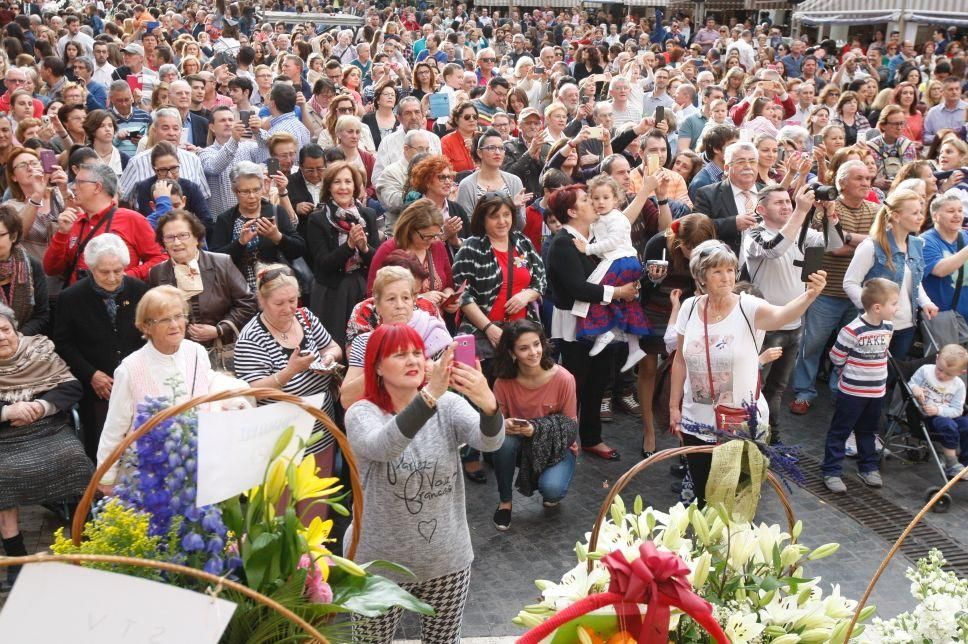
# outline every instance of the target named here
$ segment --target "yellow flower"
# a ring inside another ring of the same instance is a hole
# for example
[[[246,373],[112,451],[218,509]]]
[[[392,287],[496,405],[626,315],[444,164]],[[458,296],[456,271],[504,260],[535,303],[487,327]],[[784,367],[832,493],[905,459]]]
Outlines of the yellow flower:
[[[333,526],[333,520],[324,521],[318,517],[314,517],[307,529],[301,532],[309,548],[309,553],[314,560],[323,556],[331,556],[332,554],[324,544],[329,541],[328,537]],[[324,573],[324,575],[328,573],[327,569]]]
[[[314,499],[330,495],[342,489],[342,485],[333,485],[338,483],[338,478],[320,478],[316,475],[315,458],[311,455],[303,459],[296,469],[296,488],[292,490],[293,498],[297,501],[309,499]]]
[[[267,503],[274,506],[279,500],[286,483],[286,473],[289,461],[283,458],[277,458],[270,466],[267,475],[264,490]]]

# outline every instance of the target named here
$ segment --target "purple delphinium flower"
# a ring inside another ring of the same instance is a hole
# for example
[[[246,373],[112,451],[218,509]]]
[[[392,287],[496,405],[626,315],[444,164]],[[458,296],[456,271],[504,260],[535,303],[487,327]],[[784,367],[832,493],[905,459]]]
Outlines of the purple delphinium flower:
[[[197,440],[197,414],[187,413],[158,423],[154,429],[135,441],[133,450],[126,454],[121,480],[116,492],[122,503],[149,513],[149,535],[161,537],[171,551],[166,553],[171,560],[221,575],[237,569],[241,564],[235,556],[227,564],[222,557],[227,530],[219,507],[213,505],[196,508]],[[141,426],[154,415],[170,406],[170,399],[163,397],[149,398],[137,406],[136,427]]]

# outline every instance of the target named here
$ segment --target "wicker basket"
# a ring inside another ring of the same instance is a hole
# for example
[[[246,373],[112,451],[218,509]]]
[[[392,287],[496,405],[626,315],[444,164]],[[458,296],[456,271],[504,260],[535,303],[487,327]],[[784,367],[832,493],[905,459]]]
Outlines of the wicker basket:
[[[881,576],[889,563],[915,527],[923,518],[939,501],[948,496],[947,492],[957,483],[968,476],[968,467],[952,478],[926,503],[915,517],[910,522],[895,542],[879,566],[856,607],[855,612],[846,632],[845,641],[849,641],[861,613]]]
[[[123,564],[155,569],[189,576],[212,584],[214,588],[207,592],[217,596],[223,589],[233,590],[269,608],[298,626],[309,636],[306,644],[327,644],[328,640],[315,628],[297,614],[275,601],[237,582],[196,569],[172,563],[123,556],[74,554],[70,555],[52,555],[36,554],[23,557],[0,557],[0,569],[7,567],[27,564],[56,562],[77,564],[90,563]]]
[[[131,444],[164,421],[203,404],[238,397],[251,397],[257,400],[270,400],[290,403],[302,409],[319,421],[334,438],[340,447],[349,468],[353,502],[353,516],[354,528],[346,556],[350,559],[354,558],[359,541],[362,524],[363,496],[356,462],[346,436],[324,412],[308,404],[301,398],[269,388],[239,389],[209,394],[195,398],[157,413],[136,429],[128,433],[112,453],[99,466],[92,477],[74,515],[71,531],[72,539],[75,545],[80,545],[85,523],[96,493],[98,483],[104,475],[121,457]]]
[[[699,453],[711,453],[716,446],[703,446],[681,447],[659,451],[632,467],[616,481],[603,502],[592,530],[588,548],[589,552],[596,551],[599,532],[604,522],[609,514],[610,508],[615,498],[629,483],[639,473],[657,463],[683,455]],[[774,474],[767,469],[767,478],[777,493],[784,510],[790,530],[794,527],[796,520],[788,498],[780,482]],[[594,560],[588,559],[588,572],[592,571]]]

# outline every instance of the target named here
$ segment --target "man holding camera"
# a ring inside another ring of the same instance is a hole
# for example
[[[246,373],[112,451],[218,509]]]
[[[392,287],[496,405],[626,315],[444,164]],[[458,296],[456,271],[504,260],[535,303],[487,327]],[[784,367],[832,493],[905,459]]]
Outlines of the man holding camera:
[[[838,218],[843,238],[843,246],[824,255],[821,267],[827,274],[827,283],[821,294],[808,309],[804,317],[802,342],[794,372],[793,387],[796,399],[790,405],[791,412],[799,415],[806,414],[817,395],[815,383],[820,360],[830,335],[845,326],[856,317],[857,311],[843,289],[844,275],[856,248],[868,235],[878,208],[877,204],[866,200],[874,176],[863,161],[853,160],[844,163],[838,170],[835,180],[839,195],[833,203],[833,214]],[[813,227],[821,225],[823,214],[814,217]]]
[[[831,202],[819,202],[817,192],[813,186],[804,185],[797,191],[795,207],[786,189],[776,183],[758,191],[758,204],[755,212],[761,219],[743,238],[745,264],[751,281],[762,293],[765,300],[774,305],[782,306],[803,294],[807,276],[819,267],[805,264],[805,254],[813,257],[825,247],[829,252],[841,248],[844,243],[837,229],[838,220],[835,213],[826,217],[826,233],[806,227],[808,218],[813,212],[828,207]],[[779,403],[795,364],[801,335],[801,320],[797,319],[778,330],[766,332],[761,351],[769,351],[771,360],[764,368],[762,376],[762,391],[770,409],[771,442],[779,442]]]

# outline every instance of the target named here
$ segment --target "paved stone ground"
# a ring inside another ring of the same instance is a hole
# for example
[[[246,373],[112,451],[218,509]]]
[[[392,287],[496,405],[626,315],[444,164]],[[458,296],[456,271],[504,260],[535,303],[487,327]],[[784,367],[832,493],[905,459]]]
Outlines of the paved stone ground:
[[[608,487],[639,459],[640,419],[619,414],[605,429],[606,440],[624,454],[620,462],[606,462],[587,456],[581,456],[569,497],[555,510],[545,510],[538,495],[529,499],[516,495],[512,527],[506,534],[495,530],[490,519],[498,502],[493,476],[485,487],[468,483],[468,517],[476,556],[463,632],[467,642],[498,642],[521,632],[510,621],[521,607],[536,600],[535,578],[556,579],[575,564],[573,547],[591,527]],[[833,506],[803,490],[795,489],[789,497],[797,516],[806,524],[802,540],[811,547],[835,540],[843,545],[838,555],[810,565],[808,573],[823,576],[825,591],[836,581],[845,595],[858,598],[890,545]],[[885,489],[880,494],[914,512],[921,506],[925,489],[942,481],[930,463],[908,465],[892,460],[884,464]],[[784,408],[781,417],[785,442],[801,444],[809,455],[821,458],[823,440],[832,410],[824,393],[808,416],[794,417]],[[899,554],[880,581],[872,600],[881,616],[889,617],[914,607],[903,573],[909,562]],[[669,487],[674,480],[663,463],[639,477],[623,495],[629,503],[637,493],[655,507],[666,508],[677,500]],[[930,514],[925,520],[968,547],[968,484],[955,490],[950,514]],[[47,549],[59,522],[52,514],[40,508],[26,508],[22,514],[22,525],[30,552]],[[783,513],[771,489],[764,492],[758,520],[783,523]],[[418,620],[407,618],[397,635],[403,640],[420,638]],[[673,447],[673,441],[666,435],[660,436],[660,447]],[[861,486],[859,480],[847,478],[848,487]],[[853,464],[848,462],[845,472],[851,473]]]

